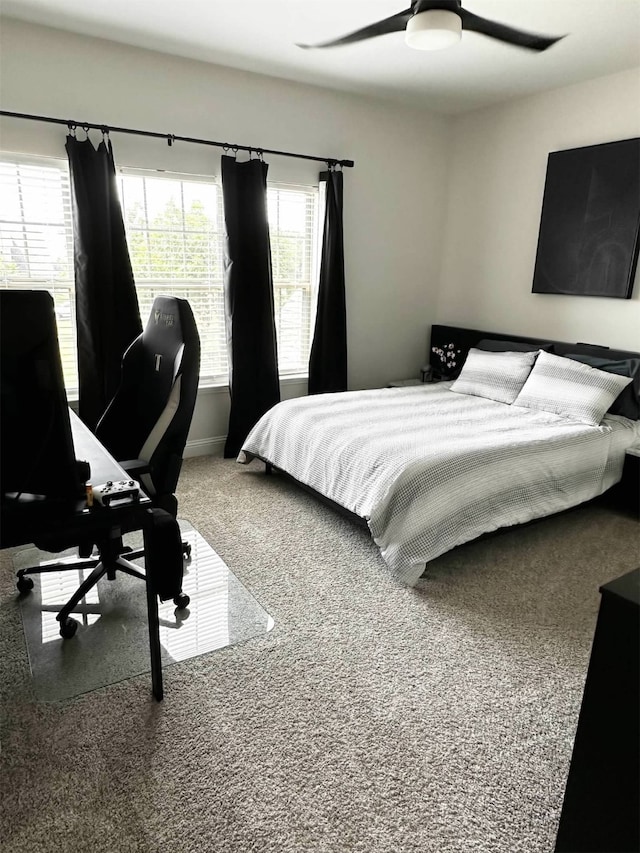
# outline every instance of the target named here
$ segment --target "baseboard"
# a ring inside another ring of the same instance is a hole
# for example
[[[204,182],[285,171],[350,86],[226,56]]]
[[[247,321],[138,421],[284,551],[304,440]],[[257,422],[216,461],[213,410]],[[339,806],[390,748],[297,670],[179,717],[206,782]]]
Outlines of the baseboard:
[[[224,451],[224,447],[226,440],[226,436],[219,436],[210,438],[187,441],[183,456],[185,458],[195,457],[205,455],[209,455],[222,456]]]

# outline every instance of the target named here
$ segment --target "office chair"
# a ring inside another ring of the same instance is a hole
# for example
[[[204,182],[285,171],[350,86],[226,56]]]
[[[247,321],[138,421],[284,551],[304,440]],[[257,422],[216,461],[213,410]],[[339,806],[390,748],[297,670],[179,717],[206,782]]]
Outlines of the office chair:
[[[96,436],[132,478],[138,480],[155,506],[177,517],[177,501],[174,494],[182,464],[182,459],[196,400],[200,366],[200,339],[191,307],[186,300],[175,297],[160,296],[155,298],[145,330],[129,347],[123,358],[120,387],[96,427]],[[185,554],[189,555],[189,546],[185,543]]]
[[[200,370],[200,340],[192,310],[187,301],[176,297],[160,296],[155,298],[147,325],[142,333],[129,347],[123,357],[120,387],[96,427],[96,436],[131,477],[139,482],[155,508],[169,514],[177,530],[177,501],[174,494],[182,463],[182,457],[195,405]],[[82,561],[22,569],[18,572],[17,589],[24,594],[34,587],[28,575],[42,571],[92,568],[91,573],[57,615],[61,636],[70,639],[75,633],[79,624],[69,615],[89,590],[105,575],[112,581],[117,570],[141,579],[146,576],[130,561],[144,555],[144,549],[134,550],[123,546],[121,529],[114,526],[100,541],[82,543],[78,549]],[[164,596],[160,579],[159,595],[162,599],[172,597],[181,610],[189,604],[189,597],[181,592]],[[35,543],[44,550],[61,551],[68,544],[50,543]],[[169,554],[175,540],[168,529],[164,542]],[[190,555],[190,544],[183,542],[179,558]],[[98,555],[91,557],[95,543]]]

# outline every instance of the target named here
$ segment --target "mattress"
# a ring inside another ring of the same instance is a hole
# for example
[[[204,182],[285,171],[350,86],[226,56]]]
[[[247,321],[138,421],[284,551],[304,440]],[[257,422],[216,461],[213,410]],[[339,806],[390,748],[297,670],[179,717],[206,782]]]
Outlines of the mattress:
[[[246,463],[257,456],[365,520],[388,569],[399,582],[413,586],[432,559],[485,533],[561,511],[599,495],[620,480],[626,449],[640,440],[639,422],[608,414],[599,426],[589,426],[549,413],[527,409],[450,391],[451,383],[324,394],[283,401],[272,408],[258,422],[245,441],[237,461]]]

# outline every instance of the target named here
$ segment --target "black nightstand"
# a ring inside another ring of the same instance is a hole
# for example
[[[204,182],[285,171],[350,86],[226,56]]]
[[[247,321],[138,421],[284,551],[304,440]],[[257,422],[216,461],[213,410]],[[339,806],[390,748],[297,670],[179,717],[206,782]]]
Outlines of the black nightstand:
[[[640,518],[640,449],[634,448],[626,451],[624,465],[621,480],[602,496],[604,502],[632,515],[636,518]]]
[[[626,452],[622,478],[620,486],[626,493],[628,497],[627,504],[636,517],[640,517],[640,448],[633,448]]]

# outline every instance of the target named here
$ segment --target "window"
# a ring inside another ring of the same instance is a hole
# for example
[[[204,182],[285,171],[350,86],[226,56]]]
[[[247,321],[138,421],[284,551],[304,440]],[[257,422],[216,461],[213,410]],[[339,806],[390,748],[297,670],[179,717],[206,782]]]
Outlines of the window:
[[[221,186],[216,180],[175,175],[169,176],[123,170],[118,179],[127,238],[143,323],[157,293],[171,293],[189,300],[199,328],[202,349],[201,384],[228,381],[223,288],[224,230]],[[66,161],[5,157],[0,163],[0,287],[44,288],[54,295],[67,393],[77,393],[73,244],[68,167]],[[275,312],[280,376],[306,374],[315,314],[318,244],[318,188],[268,184],[267,200],[271,239]]]
[[[50,291],[54,299],[63,369],[68,390],[77,393],[78,381],[77,376],[72,221],[68,168],[63,161],[22,159],[18,161],[0,160],[0,284],[3,288],[42,289]]]
[[[279,370],[281,375],[307,373],[315,317],[318,252],[318,190],[314,188],[288,188],[281,186],[269,186],[267,192],[268,214],[270,231]]]
[[[119,186],[128,245],[138,295],[141,317],[147,318],[155,295],[167,293],[190,300],[201,338],[201,381],[226,381],[228,375],[224,318],[223,269],[224,235],[220,186],[214,183],[176,177],[170,178],[126,173],[119,176]]]

